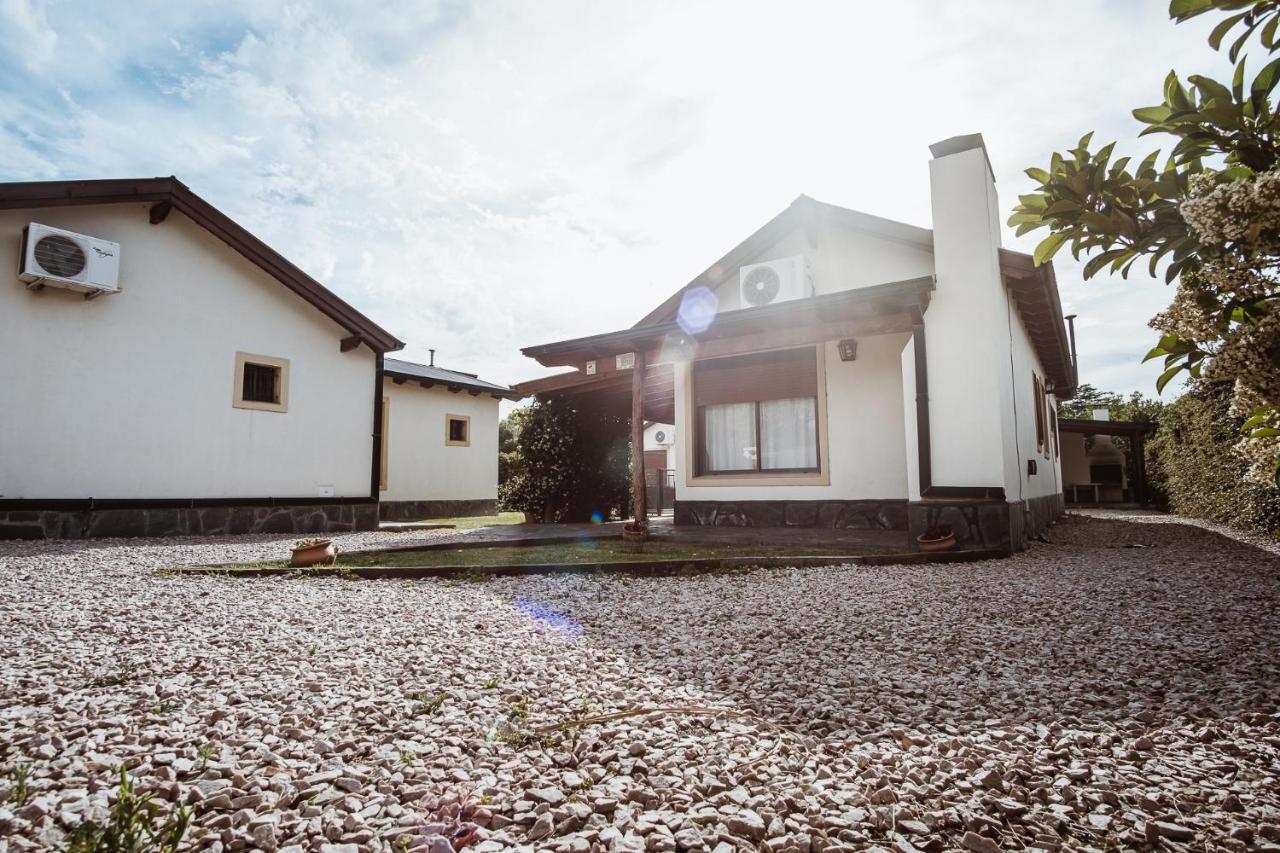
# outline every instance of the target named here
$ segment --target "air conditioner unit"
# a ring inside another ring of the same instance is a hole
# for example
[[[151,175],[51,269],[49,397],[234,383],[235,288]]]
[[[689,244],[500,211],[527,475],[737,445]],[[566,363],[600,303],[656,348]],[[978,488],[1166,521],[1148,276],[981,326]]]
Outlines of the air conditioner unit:
[[[655,431],[654,436],[654,440],[658,445],[667,446],[673,445],[675,441],[675,432],[674,427],[667,427],[665,426]]]
[[[781,302],[813,296],[814,289],[807,259],[803,254],[771,261],[740,267],[740,296],[743,307],[760,307]]]
[[[46,286],[62,288],[85,293],[87,298],[101,294],[118,292],[120,244],[113,242],[32,222],[24,229],[19,278],[27,284],[28,289],[39,289]]]

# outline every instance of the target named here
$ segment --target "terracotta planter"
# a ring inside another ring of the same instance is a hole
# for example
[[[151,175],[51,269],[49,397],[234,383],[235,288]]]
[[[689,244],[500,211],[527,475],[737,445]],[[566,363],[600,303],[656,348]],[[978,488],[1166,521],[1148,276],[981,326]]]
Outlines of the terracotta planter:
[[[930,537],[926,534],[917,535],[917,543],[921,551],[930,552],[936,552],[947,551],[955,549],[957,542],[953,531],[947,531],[942,535],[937,535]]]
[[[292,556],[288,566],[302,568],[318,565],[333,565],[336,561],[338,550],[337,546],[330,540],[315,540],[300,544],[292,549]]]
[[[637,527],[634,522],[627,522],[622,529],[622,537],[623,541],[632,542],[640,542],[648,540],[650,536],[649,526]]]

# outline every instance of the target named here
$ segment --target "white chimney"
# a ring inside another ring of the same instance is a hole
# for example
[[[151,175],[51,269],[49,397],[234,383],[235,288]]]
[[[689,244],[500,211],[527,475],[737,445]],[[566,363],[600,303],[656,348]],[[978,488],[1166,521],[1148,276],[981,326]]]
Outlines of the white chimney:
[[[1016,497],[1024,462],[1016,458],[1009,367],[1008,304],[999,268],[1000,216],[993,175],[981,134],[956,136],[930,146],[930,180],[936,289],[924,314],[927,352],[932,455],[932,481],[935,485],[1001,487]],[[992,401],[986,405],[974,405],[975,400]]]
[[[1110,421],[1110,414],[1108,409],[1104,408],[1096,408],[1092,410],[1092,419],[1099,421]]]

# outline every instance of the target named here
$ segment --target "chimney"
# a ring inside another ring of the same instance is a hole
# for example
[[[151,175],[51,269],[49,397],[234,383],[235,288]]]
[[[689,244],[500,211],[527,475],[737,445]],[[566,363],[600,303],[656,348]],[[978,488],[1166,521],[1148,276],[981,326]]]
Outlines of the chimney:
[[[430,357],[429,366],[434,367],[435,349],[429,349]]]
[[[993,174],[981,133],[952,137],[929,146],[933,157],[929,164],[933,234],[934,293],[925,314],[929,404],[932,440],[932,483],[954,486],[1001,487],[1016,496],[1024,463],[1016,458],[1012,430],[1012,396],[1009,371],[1010,357],[1007,298],[999,268],[1001,229]]]

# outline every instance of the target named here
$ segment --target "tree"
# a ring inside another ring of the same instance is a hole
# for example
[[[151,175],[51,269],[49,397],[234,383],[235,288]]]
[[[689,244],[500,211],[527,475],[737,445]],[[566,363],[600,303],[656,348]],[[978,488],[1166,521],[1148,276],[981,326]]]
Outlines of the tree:
[[[630,502],[630,415],[614,411],[607,406],[575,403],[570,397],[536,401],[526,408],[516,424],[512,424],[514,451],[509,454],[507,476],[499,491],[500,502],[505,510],[519,511],[543,522],[583,522],[623,516]]]
[[[1269,61],[1249,80],[1243,50],[1255,34],[1268,55],[1280,49],[1280,0],[1172,0],[1169,15],[1178,23],[1207,13],[1226,13],[1208,39],[1215,51],[1232,35],[1228,53],[1236,68],[1229,86],[1202,75],[1190,75],[1185,86],[1175,71],[1166,76],[1161,104],[1133,110],[1134,117],[1146,126],[1139,136],[1162,134],[1177,140],[1160,166],[1161,151],[1154,151],[1133,167],[1128,156],[1112,160],[1115,142],[1091,151],[1091,132],[1065,154],[1054,152],[1047,167],[1026,170],[1040,188],[1021,197],[1009,221],[1019,235],[1044,227],[1050,232],[1034,250],[1036,264],[1045,263],[1066,245],[1076,259],[1086,255],[1085,279],[1106,270],[1126,277],[1135,263],[1144,259],[1153,277],[1163,264],[1166,282],[1179,282],[1170,307],[1150,321],[1162,335],[1145,359],[1163,358],[1165,369],[1155,384],[1158,391],[1184,370],[1194,379],[1234,384],[1233,412],[1245,418],[1242,429],[1250,440],[1237,443],[1237,449],[1250,460],[1252,478],[1280,482],[1280,313],[1276,302],[1280,284],[1280,116],[1271,98],[1280,77],[1280,58]]]

